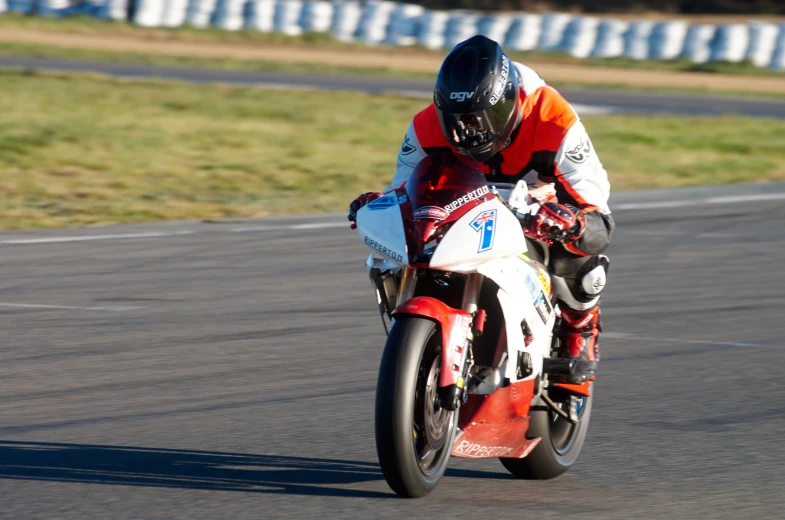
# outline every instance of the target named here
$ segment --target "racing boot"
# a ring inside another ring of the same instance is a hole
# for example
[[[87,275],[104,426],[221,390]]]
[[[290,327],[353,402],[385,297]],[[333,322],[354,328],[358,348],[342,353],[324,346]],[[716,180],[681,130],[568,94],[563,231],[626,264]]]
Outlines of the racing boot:
[[[562,357],[575,359],[575,363],[571,375],[564,377],[564,382],[574,384],[580,384],[594,377],[600,357],[598,338],[600,332],[599,313],[599,304],[588,310],[578,311],[561,306],[561,314],[563,321],[563,328]]]

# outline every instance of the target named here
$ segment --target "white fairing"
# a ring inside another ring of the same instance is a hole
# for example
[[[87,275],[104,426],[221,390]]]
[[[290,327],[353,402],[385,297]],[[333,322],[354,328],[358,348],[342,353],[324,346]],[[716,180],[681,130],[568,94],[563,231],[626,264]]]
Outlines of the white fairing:
[[[484,380],[472,393],[491,394],[507,381],[518,381],[518,362],[521,353],[529,353],[533,370],[523,379],[532,379],[541,376],[544,358],[550,356],[551,335],[555,320],[555,313],[544,283],[550,287],[550,282],[541,282],[539,270],[521,255],[528,249],[519,219],[498,199],[494,198],[471,209],[451,226],[435,249],[429,265],[431,269],[463,273],[478,272],[499,285],[497,295],[504,316],[507,351],[499,366],[483,368]],[[408,257],[400,205],[407,197],[392,192],[364,206],[357,214],[357,225],[361,240],[374,251],[365,264],[369,267],[392,268],[398,265],[408,266]],[[510,191],[509,200],[518,206],[517,211],[526,211],[530,203],[525,182]],[[374,258],[374,254],[381,255],[384,259]]]
[[[519,220],[496,198],[479,205],[455,222],[442,239],[435,251],[430,262],[430,268],[435,269],[467,273],[477,271],[479,266],[493,259],[518,255],[527,252],[526,242]]]
[[[377,253],[402,265],[408,265],[408,256],[405,236],[398,198],[395,193],[390,193],[370,203],[359,210],[357,216],[357,230],[363,243]]]
[[[498,295],[505,319],[509,359],[516,359],[514,351],[530,352],[533,365],[531,379],[542,372],[542,359],[549,356],[550,342],[550,334],[553,328],[555,317],[550,301],[538,279],[537,271],[525,261],[517,257],[496,259],[481,266],[477,271],[493,280],[500,287]],[[532,342],[526,347],[520,324],[525,321],[532,336]],[[515,363],[508,363],[506,377],[514,381],[516,367]]]

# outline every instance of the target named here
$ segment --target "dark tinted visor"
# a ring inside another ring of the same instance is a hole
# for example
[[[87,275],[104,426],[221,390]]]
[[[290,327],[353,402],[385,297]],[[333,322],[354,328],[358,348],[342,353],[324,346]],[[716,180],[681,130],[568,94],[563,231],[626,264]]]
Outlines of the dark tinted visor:
[[[505,129],[512,116],[515,104],[514,100],[502,99],[499,103],[485,109],[463,114],[446,112],[442,110],[436,110],[444,133],[456,148],[468,149],[482,146],[494,141],[504,134]]]

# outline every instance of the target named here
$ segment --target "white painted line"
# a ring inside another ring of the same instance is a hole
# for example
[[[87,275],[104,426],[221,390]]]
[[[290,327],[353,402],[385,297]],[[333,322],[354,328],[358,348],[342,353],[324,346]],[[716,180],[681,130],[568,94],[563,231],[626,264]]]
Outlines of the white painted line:
[[[194,231],[179,231],[177,232],[159,232],[97,235],[72,236],[26,239],[13,239],[0,241],[0,245],[23,245],[70,242],[109,240],[144,238],[159,238],[194,234]]]
[[[66,306],[60,305],[22,304],[24,303],[0,303],[0,307],[28,308],[43,309],[52,309],[75,310],[95,311],[116,312],[138,309],[143,308],[138,306],[115,306],[93,307]]]
[[[728,204],[748,202],[755,202],[777,200],[785,200],[785,193],[769,193],[767,194],[741,195],[735,196],[713,197],[700,199],[669,201],[660,201],[620,204],[613,205],[612,211],[652,209],[659,209],[705,205]]]
[[[754,343],[717,341],[713,340],[690,340],[675,338],[652,337],[638,336],[633,334],[625,333],[606,332],[601,334],[601,338],[638,341],[664,343],[675,343],[720,346],[725,346],[747,348],[783,349],[785,346],[777,345]]]
[[[725,204],[779,200],[785,200],[785,193],[771,193],[765,194],[713,197],[700,199],[673,201],[660,201],[618,204],[613,206],[612,211],[658,209],[706,205]],[[199,231],[188,230],[184,231],[93,235],[0,240],[0,245],[28,245],[58,243],[131,239],[164,238],[206,233],[210,233],[214,231]],[[219,231],[235,233],[278,231],[289,231],[340,228],[345,227],[348,231],[350,224],[347,220],[339,222],[311,222],[296,224],[266,225],[240,227]],[[714,238],[730,236],[731,235],[709,233],[700,235],[701,238]],[[658,232],[649,232],[648,234],[667,234]],[[670,232],[669,234],[680,235],[680,233]]]
[[[572,104],[572,106],[576,112],[580,115],[604,115],[616,113],[620,110],[613,107],[609,106],[594,105]]]
[[[319,229],[336,228],[345,227],[346,229],[350,229],[350,221],[344,222],[332,222],[310,223],[297,224],[279,225],[257,226],[233,228],[228,231],[235,233],[271,231],[290,230],[298,230]]]

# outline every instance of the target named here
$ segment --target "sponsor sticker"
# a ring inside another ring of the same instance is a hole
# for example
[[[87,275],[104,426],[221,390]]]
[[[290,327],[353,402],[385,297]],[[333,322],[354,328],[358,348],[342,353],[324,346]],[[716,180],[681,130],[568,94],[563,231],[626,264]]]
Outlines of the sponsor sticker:
[[[468,440],[462,440],[455,446],[454,451],[468,457],[501,457],[509,453],[513,449],[509,447],[497,446],[485,446],[477,443],[473,443]]]
[[[528,290],[532,298],[535,300],[540,292],[540,290],[530,274],[527,274],[525,281]]]
[[[478,251],[480,253],[490,250],[493,246],[495,234],[497,210],[495,208],[491,210],[483,211],[472,220],[469,224],[474,230],[480,233],[480,245]]]
[[[404,257],[400,254],[377,242],[367,236],[365,236],[363,240],[366,245],[367,245],[381,254],[390,258],[398,262],[402,262]]]
[[[426,206],[417,209],[413,214],[413,217],[415,220],[420,219],[431,219],[440,221],[445,219],[449,217],[449,213],[441,207],[433,206]]]
[[[391,195],[386,195],[369,203],[367,206],[370,210],[382,210],[398,204],[397,199],[394,194]]]
[[[548,319],[550,315],[550,309],[548,305],[542,292],[540,291],[538,295],[535,299],[534,304],[535,308],[543,323],[547,323]]]
[[[507,81],[509,76],[509,61],[506,56],[502,56],[502,68],[499,79],[493,92],[489,100],[490,105],[495,105],[499,101],[503,95],[507,85]]]
[[[487,185],[479,188],[455,200],[448,205],[444,206],[444,210],[445,210],[449,213],[462,206],[467,203],[477,199],[488,193],[489,193],[489,187]]]

